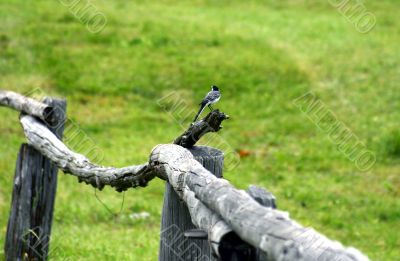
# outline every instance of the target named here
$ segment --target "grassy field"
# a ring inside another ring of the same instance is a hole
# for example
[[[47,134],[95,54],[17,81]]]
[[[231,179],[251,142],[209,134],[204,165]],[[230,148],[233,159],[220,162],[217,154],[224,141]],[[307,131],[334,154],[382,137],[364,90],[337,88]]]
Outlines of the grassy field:
[[[368,0],[364,2],[367,9],[376,16],[377,25],[370,33],[362,34],[328,1],[291,0],[273,1],[213,1],[207,0],[185,1],[91,1],[107,19],[106,27],[98,34],[89,33],[85,21],[80,21],[62,1],[35,1],[9,0],[0,2],[0,88],[24,92],[39,88],[48,95],[68,98],[69,124],[74,124],[101,149],[105,156],[99,164],[121,166],[144,163],[155,144],[171,142],[192,119],[181,120],[160,107],[157,100],[172,92],[187,102],[187,110],[193,118],[198,103],[213,83],[222,89],[223,97],[217,106],[232,117],[218,135],[234,150],[248,151],[251,155],[241,158],[239,165],[225,172],[225,177],[237,187],[245,189],[250,183],[263,186],[275,194],[279,208],[290,212],[292,217],[307,226],[312,226],[330,237],[359,248],[373,260],[395,261],[400,257],[400,128],[400,93],[399,89],[400,75],[400,24],[397,0]],[[72,260],[157,260],[160,220],[164,185],[163,181],[152,181],[149,187],[126,191],[123,211],[116,218],[96,199],[93,188],[78,183],[76,178],[60,174],[52,237],[52,261],[68,257]],[[330,111],[376,155],[377,160],[372,169],[361,172],[314,123],[293,104],[293,100],[310,91],[315,94]],[[18,121],[18,113],[0,107],[0,246],[4,244],[17,153],[24,136]],[[106,188],[97,194],[113,213],[119,213],[123,195]],[[144,211],[150,213],[150,218],[135,221],[129,215]],[[1,248],[0,259],[5,254]]]

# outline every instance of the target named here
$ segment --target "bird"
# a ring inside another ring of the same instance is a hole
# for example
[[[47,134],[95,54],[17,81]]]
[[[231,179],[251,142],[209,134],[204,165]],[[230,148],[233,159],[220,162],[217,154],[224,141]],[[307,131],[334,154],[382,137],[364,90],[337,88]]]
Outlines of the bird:
[[[202,113],[206,106],[208,106],[210,110],[213,110],[212,105],[219,101],[221,97],[221,94],[218,87],[214,85],[211,86],[211,91],[209,92],[208,93],[199,105],[200,105],[200,108],[193,121],[194,122],[195,122],[201,113]]]

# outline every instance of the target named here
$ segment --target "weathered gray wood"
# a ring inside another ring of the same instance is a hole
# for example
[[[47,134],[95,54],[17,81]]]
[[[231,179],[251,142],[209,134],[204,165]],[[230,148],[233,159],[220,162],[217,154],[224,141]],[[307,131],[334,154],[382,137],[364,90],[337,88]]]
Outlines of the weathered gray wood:
[[[193,223],[195,227],[203,229],[208,233],[209,243],[211,244],[212,252],[223,261],[228,260],[254,260],[256,251],[256,249],[238,237],[236,233],[223,221],[219,215],[212,211],[196,198],[195,194],[186,187],[181,190],[176,190],[178,195],[186,204]],[[181,231],[178,226],[169,226],[162,230],[161,243],[167,242],[167,246],[173,242],[179,241],[181,239],[176,235],[183,235],[175,231]],[[163,158],[168,154],[174,154],[174,151],[169,151],[165,154],[161,155],[156,155],[157,153],[152,154],[151,164],[157,163],[156,169],[163,171],[159,168],[163,168]],[[179,178],[170,180],[172,187],[176,187],[184,181]],[[200,162],[204,164],[210,159],[204,157]],[[198,155],[192,151],[199,147],[193,147],[191,154]],[[180,158],[177,158],[176,164],[180,166],[179,162]],[[210,152],[218,152],[218,150],[212,150]],[[164,206],[164,210],[169,208]]]
[[[222,257],[226,250],[232,245],[241,247],[244,240],[268,254],[268,260],[330,260],[343,261],[368,260],[368,258],[354,248],[346,248],[311,229],[304,228],[289,218],[287,213],[262,206],[243,191],[235,189],[228,181],[216,178],[199,163],[194,159],[192,154],[181,146],[190,147],[204,134],[211,131],[216,131],[220,129],[221,118],[215,118],[216,128],[210,127],[210,123],[202,120],[195,123],[180,137],[174,142],[182,146],[170,145],[158,145],[153,151],[150,157],[150,163],[118,169],[98,166],[91,163],[82,155],[72,152],[61,142],[38,120],[27,115],[20,118],[28,141],[32,146],[53,161],[66,172],[76,176],[83,181],[101,189],[106,185],[112,186],[121,191],[131,187],[144,186],[156,176],[168,180],[179,197],[186,203],[194,225],[207,231],[211,241],[220,243],[214,251]],[[19,104],[11,104],[6,98],[0,105],[5,105],[29,114],[35,115],[49,122],[43,115],[49,115],[25,108]],[[237,255],[235,260],[245,260]],[[227,242],[228,248],[222,247]],[[19,165],[23,162],[20,158]],[[249,245],[243,245],[246,249]]]
[[[214,255],[221,260],[254,260],[249,258],[255,256],[255,248],[251,246],[238,237],[236,233],[221,219],[219,215],[213,212],[195,197],[195,194],[186,187],[176,193],[172,193],[172,186],[167,186],[169,192],[164,196],[174,195],[173,200],[176,200],[175,207],[171,206],[171,200],[165,200],[163,215],[160,250],[160,260],[215,260]],[[191,152],[196,158],[200,162],[213,171],[219,176],[219,170],[223,170],[222,161],[215,161],[221,163],[221,165],[214,163],[214,157],[222,157],[221,151],[215,149],[204,147],[193,147]],[[206,245],[204,241],[193,240],[189,241],[183,237],[184,232],[194,227],[203,229],[208,235],[208,241]],[[209,156],[199,158],[198,156],[203,149],[207,149]],[[179,179],[170,181],[174,184],[181,182]],[[182,209],[184,209],[184,223],[182,220]],[[173,224],[173,218],[179,224]],[[184,229],[180,228],[182,222],[184,224]],[[211,254],[208,245],[211,245]],[[186,204],[182,203],[180,197]],[[204,253],[199,257],[200,252]],[[188,222],[191,218],[192,223]]]
[[[84,156],[70,150],[51,133],[44,125],[31,115],[41,118],[50,124],[58,112],[47,105],[13,92],[7,91],[1,91],[0,94],[1,105],[8,106],[28,114],[21,117],[20,121],[22,125],[29,144],[46,156],[60,168],[64,173],[68,173],[78,177],[79,182],[84,182],[93,186],[101,190],[107,185],[114,187],[118,192],[124,191],[128,189],[140,186],[144,187],[158,174],[147,164],[135,165],[122,168],[106,167],[96,165],[92,163]],[[221,122],[230,117],[214,109],[205,118],[192,124],[187,131],[174,141],[175,143],[185,147],[191,147],[204,135],[209,132],[216,132],[222,128]],[[160,174],[159,178],[165,178],[165,175]]]
[[[6,260],[46,260],[48,255],[55,197],[57,184],[57,167],[53,164],[39,152],[29,145],[22,144],[18,157],[15,175],[12,202],[6,236],[5,249]],[[58,113],[51,113],[52,117],[51,122],[48,126],[57,137],[61,139],[64,128],[64,124],[66,104],[65,100],[59,100],[47,98],[44,102],[53,108],[57,108]]]
[[[271,193],[262,188],[257,186],[252,185],[247,189],[247,193],[256,201],[261,205],[265,207],[269,207],[275,209],[276,209],[276,200],[275,196]],[[257,249],[255,261],[268,261],[268,255],[260,249]]]
[[[339,242],[332,241],[312,229],[303,227],[296,222],[290,219],[288,213],[274,209],[261,206],[244,191],[236,189],[226,180],[216,178],[198,162],[194,158],[190,152],[183,147],[170,144],[159,145],[153,150],[150,162],[158,172],[165,174],[178,195],[182,198],[186,191],[190,191],[208,208],[218,215],[244,240],[268,254],[269,260],[290,260],[329,261],[333,260],[348,261],[364,261],[369,259],[356,249],[343,247]]]
[[[275,209],[276,209],[276,199],[274,195],[266,190],[260,187],[254,185],[250,185],[247,191],[248,194],[256,201],[260,204],[265,207],[269,207]]]
[[[155,174],[147,164],[137,165],[121,168],[105,167],[96,165],[92,163],[84,156],[69,150],[65,144],[61,141],[42,123],[35,118],[29,115],[21,116],[20,121],[22,125],[29,144],[51,160],[65,173],[69,173],[78,177],[79,182],[84,182],[102,190],[104,186],[109,185],[113,187],[120,192],[133,187],[146,186],[148,182],[154,178]]]
[[[161,226],[160,242],[159,261],[198,260],[213,260],[209,242],[205,240],[188,238],[184,236],[184,232],[197,227],[192,223],[192,219],[187,204],[177,194],[169,182],[166,181]],[[212,148],[201,146],[194,146],[190,150],[196,160],[217,177],[222,177],[223,163],[223,152]],[[198,206],[191,205],[192,211],[197,207],[197,215],[200,216]],[[192,195],[192,201],[195,195]],[[211,213],[205,213],[207,216]]]
[[[55,123],[52,120],[53,116],[51,112],[54,111],[50,104],[42,103],[14,92],[10,91],[0,90],[0,105],[9,107],[27,114],[35,116],[49,123]]]
[[[217,109],[210,112],[206,117],[191,124],[189,128],[181,135],[175,139],[174,144],[176,144],[186,148],[189,148],[193,146],[199,141],[201,137],[210,132],[218,132],[222,128],[221,124],[223,120],[229,119],[229,116],[223,113]]]

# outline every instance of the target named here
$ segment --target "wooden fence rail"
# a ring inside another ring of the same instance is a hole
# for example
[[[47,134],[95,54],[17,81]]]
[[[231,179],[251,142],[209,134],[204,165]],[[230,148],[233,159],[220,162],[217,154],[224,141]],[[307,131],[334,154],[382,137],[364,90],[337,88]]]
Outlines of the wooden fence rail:
[[[211,172],[222,174],[222,163],[210,154],[211,165],[201,164],[193,151],[200,148],[192,146],[206,133],[219,131],[221,122],[229,117],[215,109],[204,118],[194,123],[172,144],[159,144],[151,151],[148,163],[121,168],[99,166],[90,162],[86,157],[70,150],[45,124],[46,116],[40,112],[48,105],[38,102],[34,102],[18,94],[6,91],[0,91],[0,105],[9,106],[27,114],[20,117],[20,121],[29,144],[64,172],[75,176],[81,181],[100,189],[109,185],[120,191],[146,185],[155,177],[168,181],[166,197],[173,195],[171,187],[184,204],[193,225],[197,230],[186,230],[192,226],[179,227],[179,224],[187,224],[187,220],[180,222],[172,219],[173,214],[164,209],[163,223],[161,237],[173,235],[174,229],[182,231],[190,238],[197,240],[201,238],[206,239],[210,246],[211,252],[202,246],[198,248],[206,255],[195,254],[207,260],[214,257],[223,260],[273,260],[336,261],[364,261],[369,259],[359,251],[351,247],[347,248],[338,242],[331,240],[312,229],[303,227],[289,218],[288,213],[275,209],[274,197],[265,191],[252,187],[246,192],[235,188],[226,180],[217,177]],[[182,255],[183,250],[179,244],[172,247],[180,259],[171,259],[161,245],[160,260],[189,260],[193,258]],[[178,198],[166,200],[166,204],[175,204]],[[172,218],[168,222],[168,214]]]

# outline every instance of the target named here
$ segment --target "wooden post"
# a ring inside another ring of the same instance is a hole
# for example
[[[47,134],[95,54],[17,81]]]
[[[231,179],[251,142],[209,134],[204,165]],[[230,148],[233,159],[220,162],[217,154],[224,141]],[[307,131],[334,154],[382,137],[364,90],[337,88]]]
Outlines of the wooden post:
[[[195,260],[204,261],[213,260],[209,243],[207,239],[197,239],[185,237],[184,233],[192,229],[196,229],[196,227],[192,224],[190,215],[187,206],[179,197],[171,186],[167,181],[165,188],[161,227],[159,261],[172,261]],[[202,146],[195,146],[189,149],[197,161],[199,161],[203,166],[217,177],[222,178],[223,162],[224,157],[222,152],[214,148]]]
[[[32,147],[26,144],[22,144],[18,156],[14,180],[14,185],[10,212],[5,243],[5,255],[7,261],[22,260],[47,260],[49,247],[54,205],[57,183],[57,167]],[[61,139],[64,129],[66,102],[65,100],[46,98],[44,102],[53,108],[46,117],[50,119],[46,126]]]

